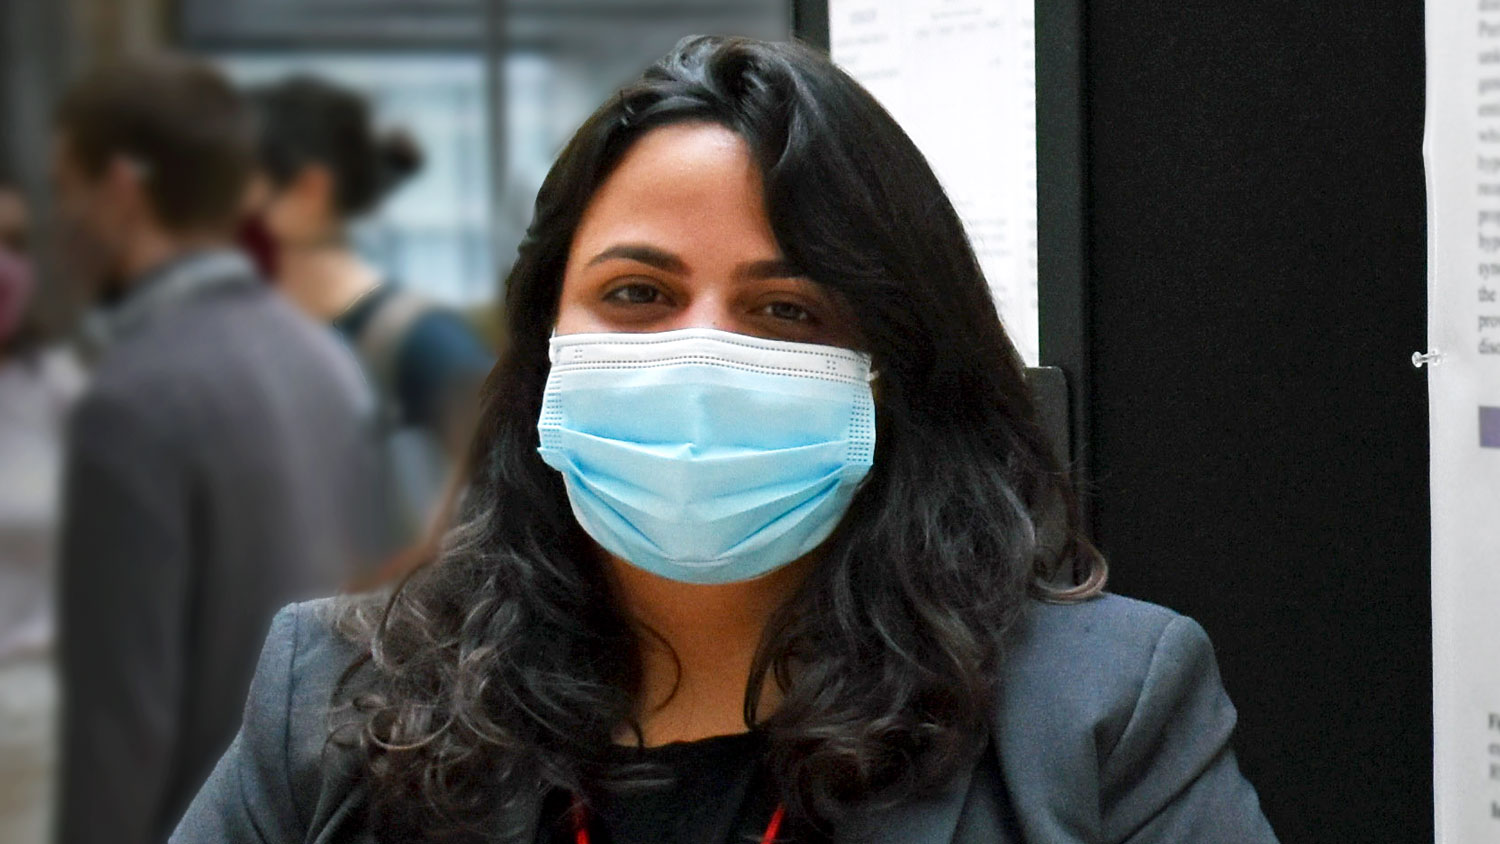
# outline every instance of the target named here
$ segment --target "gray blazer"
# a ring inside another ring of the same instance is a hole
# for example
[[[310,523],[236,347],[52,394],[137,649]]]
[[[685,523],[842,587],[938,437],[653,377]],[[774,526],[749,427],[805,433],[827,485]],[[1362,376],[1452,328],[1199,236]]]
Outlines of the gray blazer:
[[[1010,641],[994,711],[992,745],[979,762],[932,797],[888,810],[859,812],[837,834],[837,844],[1067,844],[1087,842],[1264,844],[1276,840],[1260,809],[1256,794],[1237,767],[1229,742],[1237,716],[1221,686],[1210,642],[1196,622],[1156,606],[1111,595],[1078,605],[1031,604]],[[272,626],[247,706],[243,728],[172,836],[174,844],[285,842],[367,844],[373,840],[364,823],[365,793],[349,763],[330,762],[321,754],[328,731],[328,706],[336,679],[357,652],[330,629],[326,601],[284,609]]]
[[[180,259],[140,284],[106,321],[107,337],[92,385],[75,410],[69,435],[60,559],[60,668],[64,694],[62,775],[58,797],[58,840],[64,844],[153,844],[163,841],[236,732],[267,623],[285,603],[332,592],[353,574],[373,512],[371,478],[376,469],[368,390],[352,357],[327,328],[309,321],[269,288],[232,252],[206,252]]]

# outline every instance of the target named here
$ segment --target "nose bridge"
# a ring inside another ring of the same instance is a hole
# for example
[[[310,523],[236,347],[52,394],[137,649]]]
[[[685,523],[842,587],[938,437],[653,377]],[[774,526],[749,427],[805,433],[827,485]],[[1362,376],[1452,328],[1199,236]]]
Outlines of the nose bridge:
[[[696,290],[687,304],[677,315],[673,328],[713,328],[726,331],[737,331],[737,324],[727,283],[712,283],[702,285]]]

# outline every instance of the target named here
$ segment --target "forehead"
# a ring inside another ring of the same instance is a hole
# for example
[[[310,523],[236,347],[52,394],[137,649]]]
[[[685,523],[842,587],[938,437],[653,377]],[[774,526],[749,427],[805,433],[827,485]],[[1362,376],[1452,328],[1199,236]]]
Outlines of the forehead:
[[[707,247],[753,246],[763,251],[777,252],[764,205],[760,173],[744,140],[730,130],[716,124],[692,123],[654,129],[637,140],[591,199],[574,237],[574,252],[623,240],[647,240],[678,251]]]

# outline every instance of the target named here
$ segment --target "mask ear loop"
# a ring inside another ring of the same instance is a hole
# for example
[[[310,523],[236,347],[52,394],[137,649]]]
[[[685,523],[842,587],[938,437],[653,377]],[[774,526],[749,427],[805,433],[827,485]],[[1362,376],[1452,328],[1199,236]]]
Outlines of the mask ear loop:
[[[878,410],[882,404],[881,397],[883,382],[881,379],[883,372],[879,369],[877,369],[873,367],[866,374],[866,382],[869,388],[873,406]]]

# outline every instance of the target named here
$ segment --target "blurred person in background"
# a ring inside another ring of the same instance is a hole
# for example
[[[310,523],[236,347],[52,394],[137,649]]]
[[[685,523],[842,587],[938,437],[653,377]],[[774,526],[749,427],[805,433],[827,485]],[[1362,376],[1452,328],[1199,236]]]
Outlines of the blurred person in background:
[[[351,241],[351,225],[368,215],[420,168],[423,158],[413,139],[403,131],[377,133],[368,102],[359,94],[319,78],[298,75],[250,94],[258,117],[260,173],[252,201],[278,289],[314,319],[332,324],[358,353],[382,403],[388,434],[386,438],[387,496],[395,544],[404,544],[423,535],[452,468],[469,440],[480,386],[495,359],[462,316],[398,285],[360,255]]]
[[[352,356],[326,327],[309,320],[266,285],[232,242],[254,163],[254,137],[248,108],[234,88],[212,68],[190,60],[166,56],[138,59],[99,69],[70,86],[56,111],[53,173],[60,239],[72,273],[100,306],[94,317],[100,352],[92,383],[73,413],[68,435],[61,548],[59,658],[63,696],[61,776],[58,797],[58,840],[65,843],[155,844],[165,838],[191,794],[233,735],[261,639],[274,609],[298,597],[328,592],[350,577],[365,550],[374,512],[368,491],[375,468],[370,396]]]
[[[29,213],[23,196],[15,183],[0,176],[0,843],[37,844],[46,841],[55,753],[56,682],[50,656],[53,642],[55,541],[66,412],[84,384],[82,370],[69,350],[51,343],[35,313],[35,281],[28,258]]]

